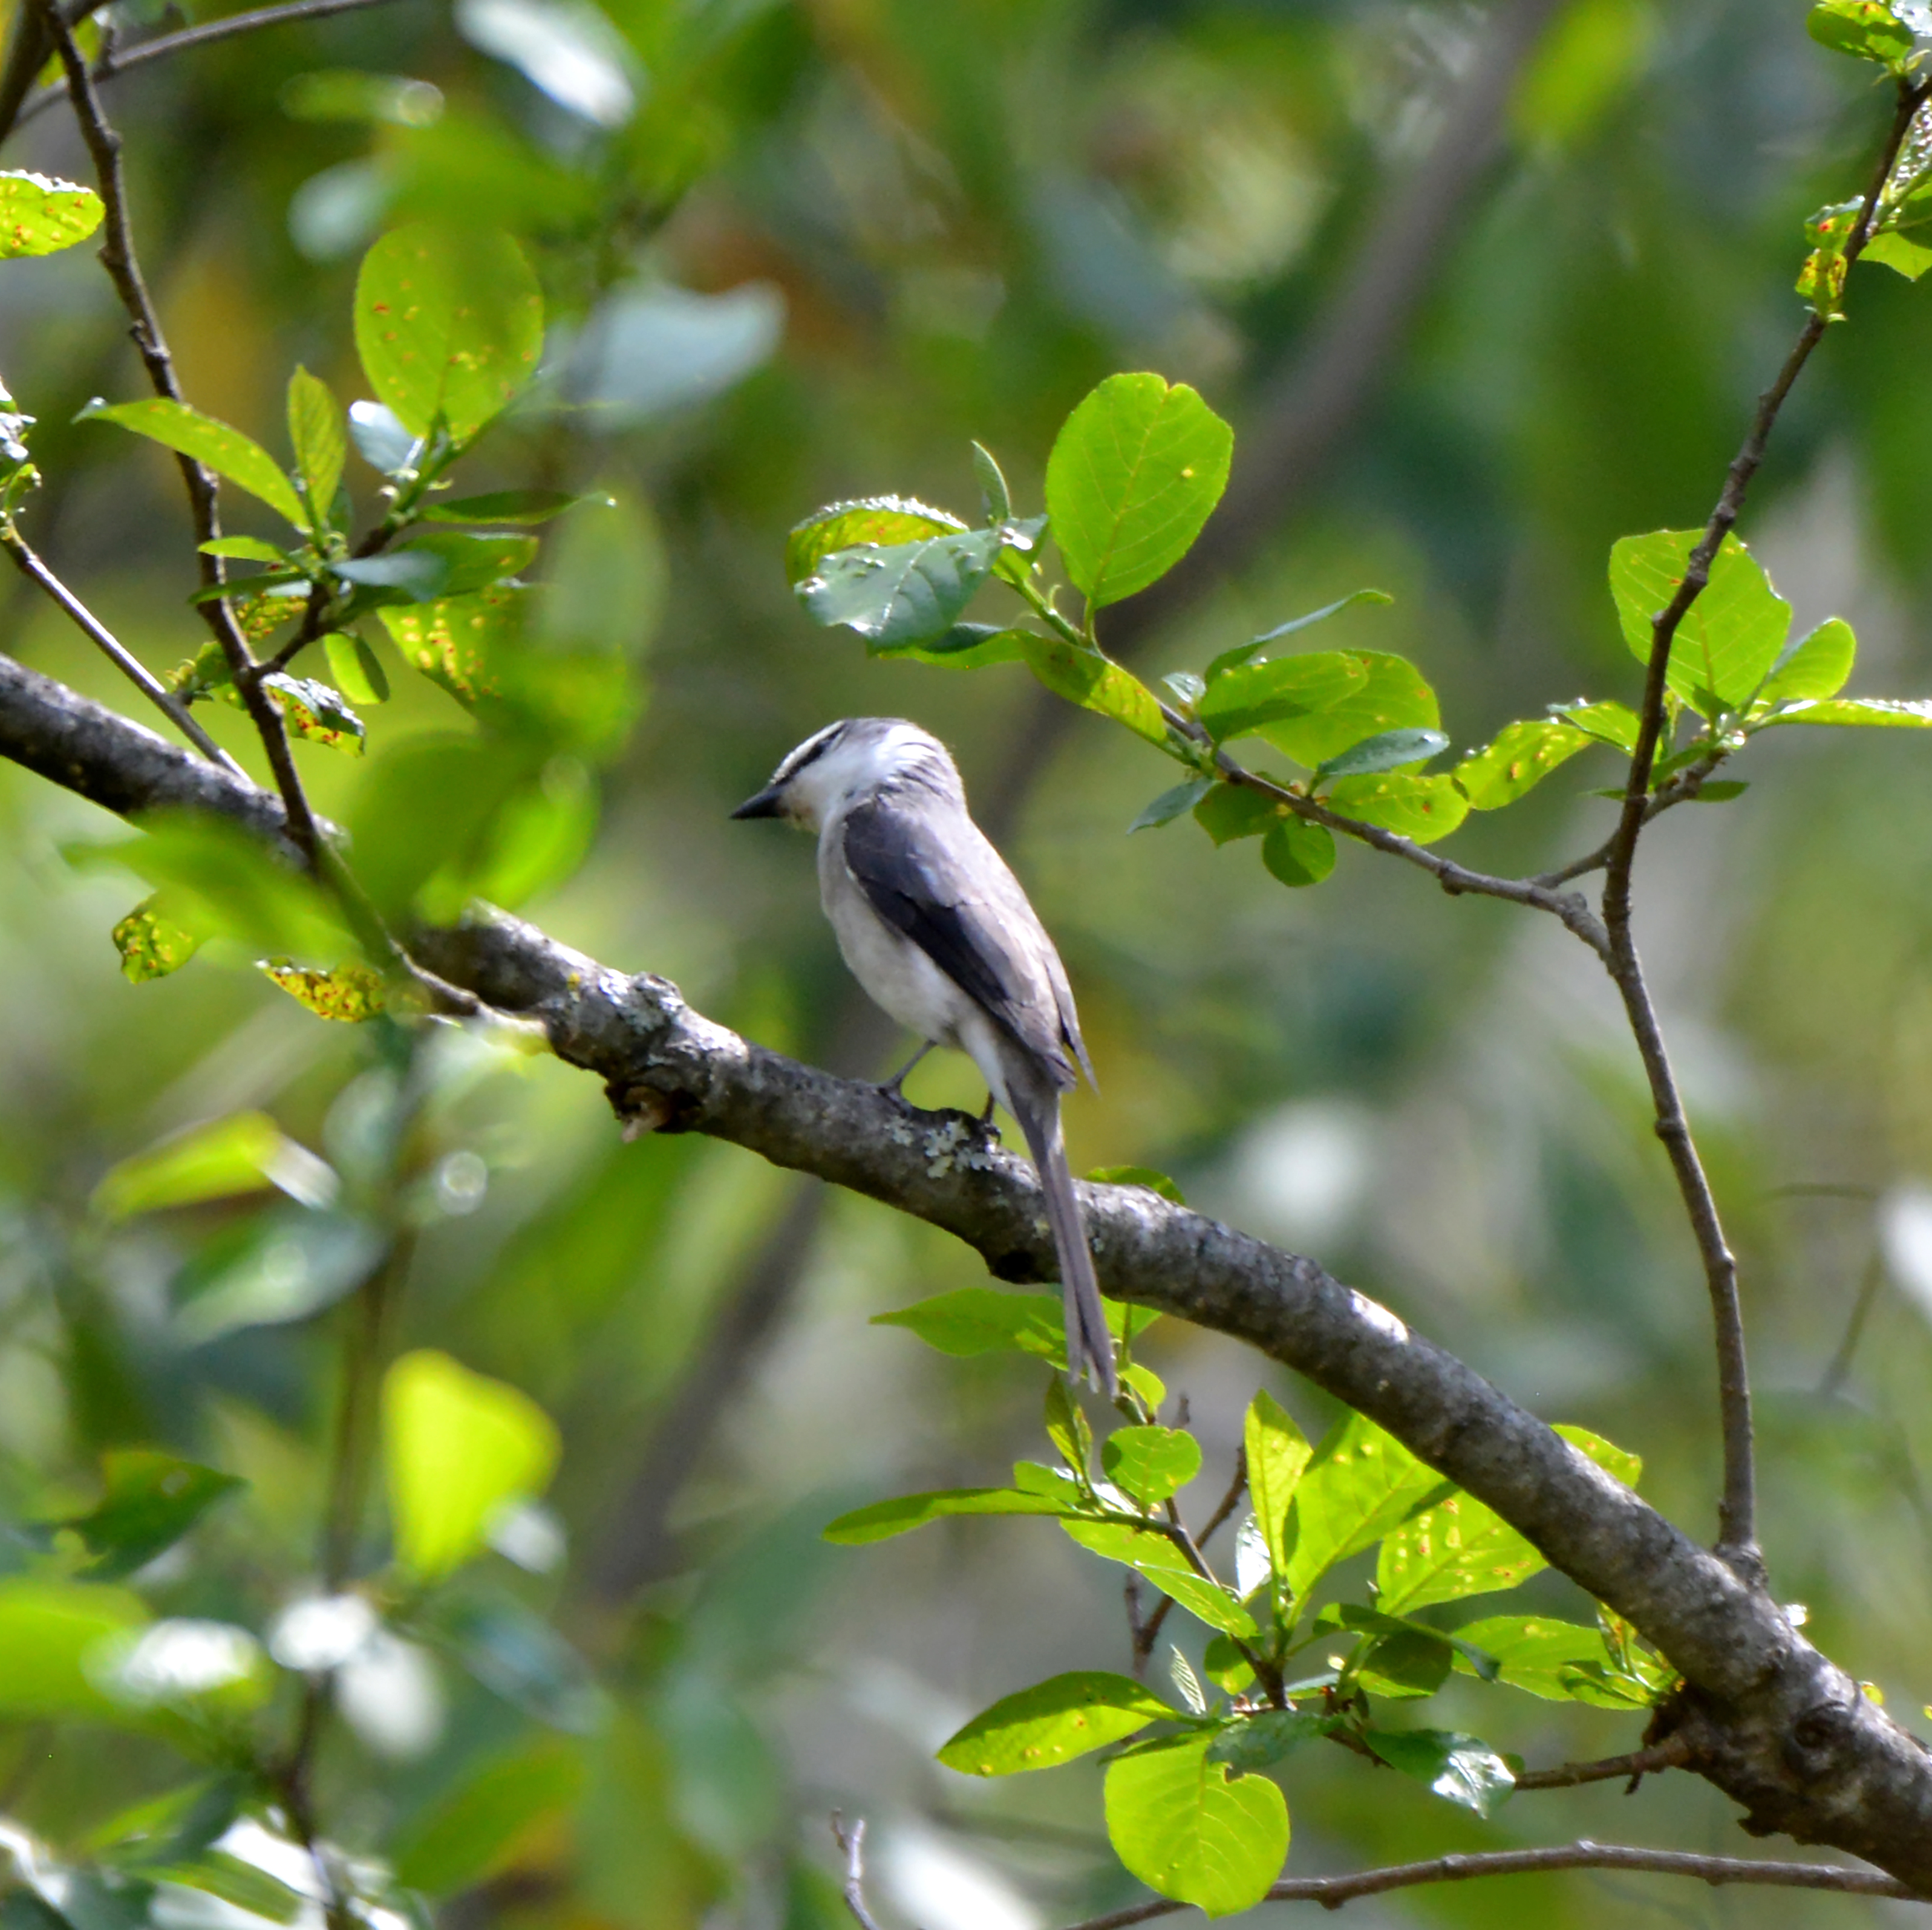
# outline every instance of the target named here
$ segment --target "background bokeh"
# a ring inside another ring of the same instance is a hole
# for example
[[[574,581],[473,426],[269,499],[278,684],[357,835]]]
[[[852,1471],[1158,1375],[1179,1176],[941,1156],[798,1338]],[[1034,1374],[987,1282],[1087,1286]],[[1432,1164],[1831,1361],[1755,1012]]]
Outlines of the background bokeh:
[[[1100,720],[1044,719],[1022,669],[952,673],[868,660],[811,626],[782,568],[786,529],[821,502],[886,490],[972,511],[969,438],[999,453],[1022,508],[1066,410],[1102,375],[1138,367],[1197,384],[1244,448],[1286,433],[1259,540],[1166,601],[1156,623],[1120,615],[1144,671],[1198,667],[1219,649],[1372,583],[1324,636],[1412,655],[1441,691],[1457,745],[1578,694],[1632,698],[1603,567],[1615,538],[1699,520],[1800,314],[1804,216],[1856,190],[1885,104],[1810,41],[1799,0],[398,0],[356,16],[248,37],[115,82],[147,265],[191,400],[281,448],[281,385],[298,360],[356,395],[349,325],[360,251],[387,223],[419,214],[489,219],[523,239],[552,318],[540,386],[485,444],[476,487],[532,481],[610,491],[617,507],[559,526],[545,565],[575,634],[622,652],[644,708],[602,763],[559,760],[556,794],[598,800],[580,865],[564,851],[521,909],[567,943],[674,978],[703,1011],[800,1056],[878,1077],[901,1045],[856,1001],[821,923],[808,847],[724,815],[793,742],[836,715],[904,713],[952,746],[1068,960],[1102,1089],[1070,1124],[1076,1166],[1141,1162],[1173,1173],[1191,1202],[1310,1252],[1550,1418],[1588,1423],[1647,1462],[1644,1491],[1692,1532],[1714,1522],[1716,1438],[1700,1275],[1607,984],[1549,922],[1346,850],[1318,890],[1290,892],[1185,823],[1124,835],[1170,772]],[[551,1501],[568,1553],[471,1584],[504,1614],[553,1617],[585,1663],[550,1653],[507,1687],[402,1645],[348,1709],[324,1756],[320,1800],[352,1845],[392,1845],[490,1764],[572,1760],[554,1804],[464,1869],[444,1914],[463,1930],[819,1930],[842,1921],[826,1818],[868,1819],[880,1914],[927,1930],[1033,1930],[1142,1894],[1107,1851],[1092,1765],[982,1785],[931,1752],[994,1697],[1060,1668],[1124,1665],[1117,1587],[1045,1524],[966,1522],[865,1551],[817,1531],[841,1509],[900,1490],[999,1479],[1036,1451],[1042,1374],[1011,1357],[947,1360],[868,1316],[984,1275],[932,1231],[729,1149],[674,1137],[623,1144],[595,1082],[452,1032],[418,1042],[406,1211],[418,1230],[396,1335],[517,1383],[557,1417],[566,1440]],[[1640,936],[1743,1262],[1760,1392],[1765,1543],[1820,1642],[1906,1719],[1932,1697],[1932,754],[1914,732],[1775,733],[1740,800],[1673,814],[1648,840]],[[111,1232],[87,1200],[111,1164],[175,1129],[248,1107],[348,1166],[403,1074],[376,1029],[320,1023],[260,975],[212,957],[140,986],[124,981],[107,931],[142,888],[64,854],[117,834],[104,814],[0,768],[0,1503],[17,1520],[85,1506],[103,1448],[160,1443],[247,1478],[145,1587],[168,1611],[262,1626],[312,1562],[345,1307],[355,1282],[326,1217],[260,1200],[150,1216]],[[1859,694],[1932,688],[1932,298],[1880,268],[1832,334],[1782,424],[1744,531],[1803,622],[1840,613],[1862,642]],[[68,419],[89,396],[139,394],[138,370],[91,250],[0,267],[0,374],[39,424],[29,533],[158,669],[193,653],[189,534],[171,463],[113,430]],[[1576,1836],[1744,1853],[1732,1809],[1688,1779],[1524,1797],[1484,1825],[1336,1750],[1286,1770],[1292,1869]],[[1364,1925],[1844,1925],[1906,1920],[1903,1905],[1581,1875],[1448,1887],[1351,1906]],[[84,1731],[0,1734],[0,1804],[62,1843],[178,1779],[164,1755]],[[1328,1404],[1230,1344],[1166,1323],[1148,1343],[1210,1462],[1190,1506],[1224,1485],[1241,1414],[1258,1384],[1312,1433]],[[1595,753],[1503,818],[1471,822],[1456,855],[1493,868],[1535,868],[1597,842],[1613,766]],[[1636,1721],[1461,1686],[1444,1719],[1542,1764],[1636,1746]],[[1345,300],[1406,283],[1414,310],[1297,441],[1295,376]],[[320,808],[352,817],[358,787],[412,735],[467,727],[393,657],[370,757],[299,752]],[[106,701],[125,688],[25,588],[7,589],[6,648]],[[1505,28],[1525,46],[1425,232],[1390,216],[1468,119]],[[88,178],[60,114],[13,138],[8,164]],[[928,1062],[910,1089],[926,1104],[976,1104],[964,1062]],[[1565,1584],[1543,1578],[1528,1600],[1576,1613]]]

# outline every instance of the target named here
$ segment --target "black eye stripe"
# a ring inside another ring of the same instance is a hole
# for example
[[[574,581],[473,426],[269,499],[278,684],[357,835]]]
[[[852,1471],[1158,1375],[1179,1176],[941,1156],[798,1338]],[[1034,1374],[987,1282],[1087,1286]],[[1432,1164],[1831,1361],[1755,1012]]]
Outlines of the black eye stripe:
[[[824,730],[791,754],[779,768],[772,781],[775,786],[788,783],[804,769],[818,760],[843,736],[846,727],[843,721]]]

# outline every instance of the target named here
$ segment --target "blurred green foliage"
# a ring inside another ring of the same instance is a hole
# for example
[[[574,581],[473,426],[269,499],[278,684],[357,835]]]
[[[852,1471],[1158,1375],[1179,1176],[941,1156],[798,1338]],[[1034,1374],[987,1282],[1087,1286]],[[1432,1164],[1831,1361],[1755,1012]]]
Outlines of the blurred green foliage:
[[[1862,178],[1880,110],[1838,49],[1860,9],[1817,9],[1811,37],[1739,0],[1567,0],[1523,67],[1501,150],[1340,452],[1233,579],[1171,616],[1128,670],[1014,608],[1052,506],[1072,543],[1064,573],[1104,603],[1172,559],[1161,531],[1198,526],[1190,504],[1134,505],[1111,526],[1054,466],[1061,425],[1121,370],[1160,370],[1214,464],[1210,424],[1251,424],[1349,271],[1382,193],[1427,158],[1482,24],[1465,9],[1366,0],[428,0],[239,37],[137,70],[104,90],[127,142],[137,235],[192,417],[157,411],[85,247],[0,269],[4,371],[43,481],[20,526],[117,633],[184,693],[222,697],[172,460],[82,418],[191,445],[239,486],[224,493],[250,622],[273,649],[325,581],[332,626],[275,696],[319,810],[349,828],[364,882],[387,911],[450,916],[473,893],[626,968],[673,975],[702,1008],[764,1042],[872,1077],[886,1057],[823,930],[805,852],[733,831],[722,816],[776,753],[847,712],[914,712],[956,750],[1066,955],[1101,1077],[1069,1113],[1075,1156],[1134,1185],[1173,1173],[1204,1208],[1318,1255],[1528,1403],[1642,1452],[1646,1494],[1701,1533],[1714,1491],[1714,1423],[1702,1287],[1626,1046],[1580,954],[1508,907],[1448,901],[1406,869],[1175,772],[1158,705],[1190,706],[1217,739],[1316,769],[1390,735],[1352,772],[1329,766],[1337,806],[1532,871],[1589,847],[1627,745],[1645,574],[1713,498],[1750,400],[1803,319],[1792,284],[1850,318],[1833,328],[1782,425],[1745,533],[1735,632],[1672,677],[1713,738],[1785,722],[1922,721],[1870,700],[1928,688],[1923,266],[1906,192],[1874,267],[1834,274],[1832,210]],[[1540,1764],[1635,1746],[1642,1653],[1546,1572],[1504,1615],[1362,1623],[1370,1566],[1417,1570],[1396,1520],[1338,1554],[1317,1656],[1376,1672],[1377,1692],[1438,1698],[1425,1729],[1400,1716],[1370,1747],[1396,1772],[1286,1731],[1095,1760],[1021,1783],[963,1775],[933,1755],[977,1711],[1046,1678],[1128,1665],[1118,1576],[1040,1524],[952,1518],[856,1551],[819,1530],[883,1494],[1003,1479],[1035,1437],[1055,1320],[985,1342],[976,1264],[930,1231],[706,1143],[624,1144],[580,1076],[499,1035],[379,1016],[332,906],[204,826],[130,841],[95,811],[0,770],[0,1788],[8,1815],[80,1870],[37,1885],[14,1839],[5,1915],[239,1930],[297,1919],[317,1886],[288,1836],[307,1804],[368,1921],[816,1929],[842,1921],[825,1818],[870,1819],[875,1901],[927,1930],[1028,1926],[1139,1895],[1102,1833],[1109,1810],[1171,1816],[1171,1784],[1294,1818],[1292,1868],[1612,1834],[1730,1851],[1729,1805],[1700,1784],[1526,1795],[1498,1808],[1498,1752]],[[1640,880],[1641,932],[1742,1260],[1760,1392],[1767,1551],[1781,1598],[1900,1716],[1932,1697],[1924,1660],[1932,1167],[1926,749],[1909,730],[1785,730],[1751,745],[1754,785],[1719,811],[1680,812],[1653,835]],[[1225,1488],[1250,1410],[1250,1469],[1268,1449],[1279,1497],[1257,1511],[1285,1576],[1295,1439],[1336,1427],[1329,1404],[1231,1346],[1164,1322],[1134,1344],[1140,1371],[1180,1395],[1204,1453],[1190,1521]],[[1411,1893],[1388,1920],[1851,1923],[1883,1906],[1585,1875]],[[842,603],[814,627],[789,586],[865,541],[946,547],[938,631]],[[9,651],[131,710],[137,700],[35,592],[9,603]],[[1183,1616],[1158,1700],[1179,1719],[1243,1666]],[[1188,1460],[1171,1440],[1130,1439],[1102,1474],[1149,1503]],[[14,136],[13,166],[84,180],[79,141],[54,112]],[[848,522],[820,550],[787,538],[815,506],[888,496],[916,526]],[[424,293],[436,352],[410,361],[384,338],[399,292]],[[10,188],[9,223],[92,223],[85,201]],[[325,1677],[311,1776],[264,1797]],[[345,1357],[398,1362],[380,1415],[341,1385]],[[411,490],[436,527],[351,553]],[[867,1317],[951,1295],[946,1322],[907,1317],[952,1359]],[[252,771],[262,766],[238,709],[194,713]],[[921,1102],[974,1105],[970,1074],[928,1062]],[[1087,716],[1039,735],[1030,668]],[[1134,1868],[1154,1881],[1199,1851],[1159,1842]]]

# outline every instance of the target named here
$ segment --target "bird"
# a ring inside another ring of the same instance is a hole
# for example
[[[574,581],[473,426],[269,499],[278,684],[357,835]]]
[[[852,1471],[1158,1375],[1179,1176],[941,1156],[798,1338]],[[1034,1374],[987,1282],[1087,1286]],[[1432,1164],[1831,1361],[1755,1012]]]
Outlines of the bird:
[[[963,1050],[986,1079],[990,1096],[1018,1122],[1037,1170],[1060,1267],[1069,1373],[1086,1371],[1111,1401],[1119,1395],[1113,1347],[1064,1142],[1060,1101],[1084,1074],[1095,1083],[1066,971],[1054,945],[1016,876],[970,815],[962,778],[946,746],[919,725],[900,718],[850,718],[826,726],[782,759],[766,785],[730,814],[734,819],[778,818],[816,835],[821,902],[846,964],[873,1002],[924,1041],[918,1053],[880,1089],[898,1098],[906,1074],[935,1046]]]

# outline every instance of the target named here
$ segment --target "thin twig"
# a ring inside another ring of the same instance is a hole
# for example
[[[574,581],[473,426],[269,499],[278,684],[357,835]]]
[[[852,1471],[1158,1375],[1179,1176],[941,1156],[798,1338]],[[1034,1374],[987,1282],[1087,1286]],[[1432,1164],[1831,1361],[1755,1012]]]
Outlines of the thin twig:
[[[166,341],[140,269],[128,215],[120,137],[105,118],[88,67],[56,0],[39,0],[44,22],[62,61],[78,124],[94,163],[104,211],[101,260],[130,319],[130,333],[157,395],[178,403],[182,398]],[[259,667],[224,598],[200,606],[228,662],[234,682],[261,740],[287,815],[289,835],[312,864],[317,861],[322,841],[292,757],[284,719],[260,680]],[[177,459],[189,499],[198,545],[206,545],[220,535],[216,477],[202,464],[183,453]],[[203,586],[216,587],[226,580],[220,558],[198,550]]]
[[[1691,1878],[1714,1887],[1736,1884],[1768,1886],[1925,1901],[1906,1886],[1880,1872],[1832,1865],[1781,1863],[1596,1844],[1586,1839],[1561,1847],[1454,1855],[1340,1876],[1283,1879],[1270,1887],[1263,1901],[1312,1901],[1333,1910],[1358,1898],[1432,1884],[1513,1875],[1546,1873],[1576,1869],[1599,1869],[1665,1874]],[[1192,1907],[1180,1902],[1161,1899],[1087,1920],[1072,1930],[1120,1930]]]
[[[1744,441],[1730,466],[1720,495],[1670,603],[1655,616],[1638,730],[1618,823],[1606,862],[1601,914],[1610,944],[1607,967],[1622,999],[1652,1094],[1656,1131],[1667,1151],[1702,1260],[1715,1331],[1724,1466],[1718,1549],[1749,1579],[1762,1578],[1755,1530],[1755,1475],[1751,1402],[1737,1266],[1694,1138],[1642,967],[1632,927],[1631,886],[1636,847],[1648,811],[1651,777],[1665,721],[1671,647],[1682,622],[1708,584],[1712,566],[1738,519],[1784,401],[1828,327],[1828,296],[1812,311],[1773,384],[1760,398]],[[1928,89],[1901,82],[1892,124],[1876,163],[1844,253],[1847,274],[1862,251],[1878,202]]]
[[[0,529],[0,541],[24,575],[42,589],[206,757],[237,776],[246,776],[241,766],[212,739],[176,694],[170,691],[115,637],[16,532]]]
[[[1628,1779],[1634,1785],[1643,1776],[1684,1766],[1690,1759],[1688,1744],[1677,1737],[1657,1745],[1622,1755],[1590,1761],[1565,1764],[1549,1770],[1526,1772],[1515,1777],[1514,1788],[1520,1792],[1574,1787],[1602,1781]]]
[[[833,1812],[830,1823],[834,1842],[846,1860],[846,1873],[842,1893],[848,1909],[863,1930],[879,1930],[879,1926],[868,1910],[863,1893],[862,1845],[866,1825],[862,1818],[855,1820],[849,1831],[844,1827],[840,1812]]]
[[[1162,1596],[1144,1623],[1138,1617],[1138,1595],[1136,1581],[1131,1575],[1128,1581],[1126,1599],[1136,1677],[1142,1676],[1162,1627],[1173,1605],[1172,1598]],[[1198,1539],[1204,1545],[1232,1515],[1246,1486],[1247,1473],[1245,1446],[1238,1450],[1233,1476],[1228,1488],[1203,1530]]]
[[[1838,1395],[1850,1374],[1852,1360],[1866,1324],[1886,1276],[1882,1251],[1875,1248],[1868,1260],[1844,1335],[1819,1385],[1817,1393],[1823,1398]]]
[[[104,54],[93,65],[90,77],[96,82],[106,82],[134,67],[243,34],[287,24],[294,24],[387,4],[389,0],[292,0],[292,4],[260,9],[164,35],[124,49],[117,46]],[[22,126],[70,97],[70,82],[61,80],[42,88],[26,100],[12,124]]]

